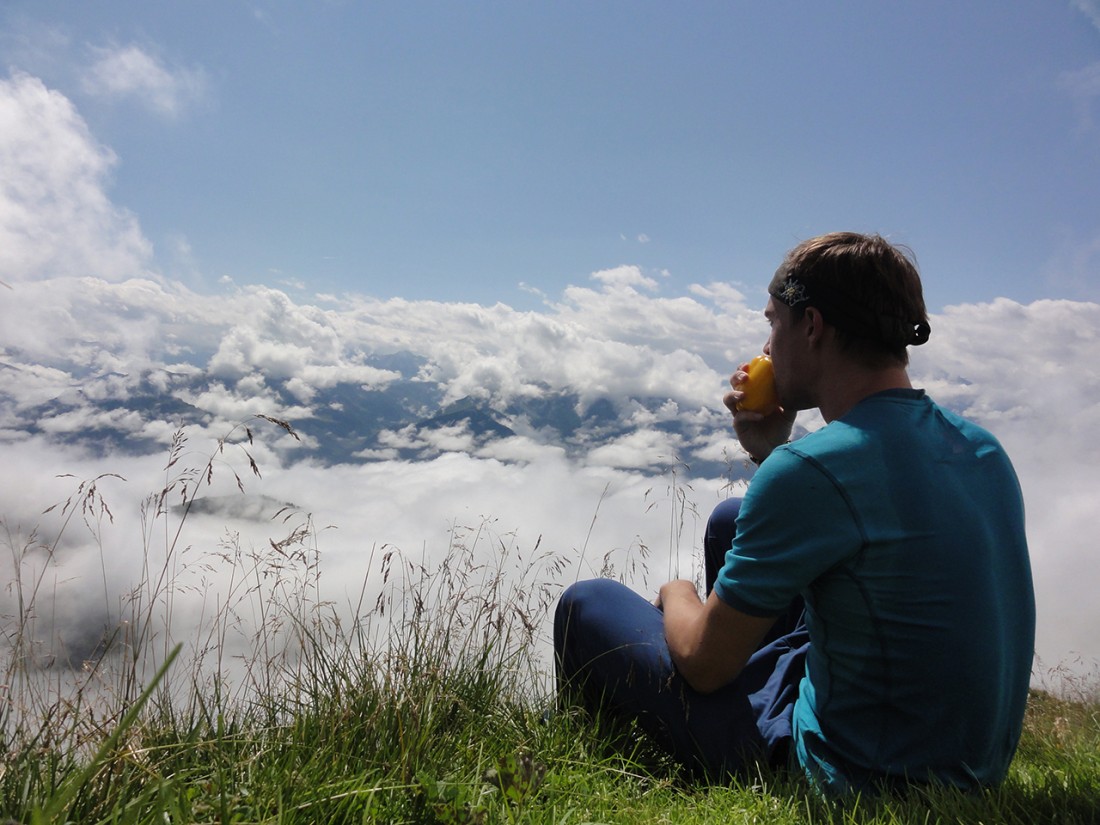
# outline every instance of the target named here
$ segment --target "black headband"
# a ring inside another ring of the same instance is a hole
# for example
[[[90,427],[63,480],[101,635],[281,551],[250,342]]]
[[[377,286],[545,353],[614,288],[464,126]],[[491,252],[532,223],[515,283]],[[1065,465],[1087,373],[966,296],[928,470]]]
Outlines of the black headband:
[[[788,273],[785,267],[780,267],[773,278],[768,290],[774,299],[792,308],[804,305],[816,307],[832,325],[854,336],[878,341],[889,346],[919,346],[929,339],[931,328],[927,321],[912,321],[876,312],[843,291],[819,282],[809,284]],[[906,340],[900,340],[899,331],[903,328],[909,332]]]

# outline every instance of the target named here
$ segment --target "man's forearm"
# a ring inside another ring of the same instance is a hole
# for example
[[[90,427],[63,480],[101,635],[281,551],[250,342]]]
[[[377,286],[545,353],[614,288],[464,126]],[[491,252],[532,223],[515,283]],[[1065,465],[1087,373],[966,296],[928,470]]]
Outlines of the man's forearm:
[[[705,603],[701,602],[693,583],[685,580],[677,580],[662,586],[660,593],[660,604],[663,610],[665,635],[671,658],[678,671],[691,687],[702,693],[709,693],[727,684],[737,676],[775,619],[749,616],[725,604],[713,592]]]
[[[684,580],[676,580],[663,586],[661,590],[661,603],[664,614],[665,634],[671,657],[680,674],[696,689],[703,690],[705,667],[700,667],[700,650],[702,638],[702,616],[704,607],[692,582]]]

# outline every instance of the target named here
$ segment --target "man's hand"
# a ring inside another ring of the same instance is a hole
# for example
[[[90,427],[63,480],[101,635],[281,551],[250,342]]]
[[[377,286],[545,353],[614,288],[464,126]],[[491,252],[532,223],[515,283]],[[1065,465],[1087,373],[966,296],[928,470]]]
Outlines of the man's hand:
[[[702,608],[702,603],[699,598],[695,585],[690,580],[678,579],[667,583],[660,588],[655,604],[659,608],[663,610],[670,601],[676,604],[682,604],[690,607]]]
[[[730,379],[732,390],[724,396],[723,402],[733,415],[733,425],[739,441],[750,457],[759,463],[769,456],[774,448],[787,442],[792,431],[795,418],[795,412],[789,413],[781,408],[777,411],[768,415],[763,415],[757,412],[738,410],[737,406],[744,394],[742,386],[748,378],[746,370],[747,364],[742,364],[733,374]]]

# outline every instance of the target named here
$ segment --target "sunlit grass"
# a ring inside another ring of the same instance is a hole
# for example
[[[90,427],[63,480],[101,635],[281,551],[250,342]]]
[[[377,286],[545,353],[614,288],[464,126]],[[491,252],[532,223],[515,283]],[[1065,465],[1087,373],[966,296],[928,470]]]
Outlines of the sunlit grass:
[[[46,577],[28,559],[40,559],[51,544],[36,535],[4,534],[17,572],[16,614],[5,618],[4,760],[0,766],[0,816],[18,822],[143,823],[188,822],[293,823],[352,822],[995,823],[1100,822],[1100,706],[1092,684],[1078,685],[1074,695],[1033,692],[1020,750],[1002,789],[970,796],[946,789],[915,790],[907,796],[828,803],[811,792],[798,776],[770,771],[722,786],[700,787],[685,779],[637,730],[602,724],[577,707],[546,715],[554,691],[541,629],[561,587],[562,559],[480,525],[453,528],[447,553],[430,568],[392,548],[379,548],[365,575],[383,585],[357,605],[353,620],[315,596],[317,541],[308,518],[291,518],[286,539],[260,551],[228,543],[213,551],[233,587],[202,626],[200,638],[169,644],[171,590],[184,580],[170,558],[179,554],[187,509],[165,530],[169,496],[192,502],[215,465],[200,463],[197,471],[179,470],[176,457],[163,492],[151,498],[147,544],[152,561],[119,615],[127,621],[81,667],[50,670],[37,646],[35,602],[47,597]],[[110,513],[93,484],[83,483],[65,510],[94,520]],[[234,632],[248,650],[235,669],[225,667],[220,648]],[[215,455],[248,447],[251,431],[238,442],[219,442]],[[245,631],[234,617],[247,612],[260,620]]]

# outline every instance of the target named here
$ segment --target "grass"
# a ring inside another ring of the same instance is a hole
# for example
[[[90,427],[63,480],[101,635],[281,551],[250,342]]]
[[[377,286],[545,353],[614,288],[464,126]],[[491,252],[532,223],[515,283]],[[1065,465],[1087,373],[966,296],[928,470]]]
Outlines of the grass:
[[[528,554],[487,525],[453,529],[446,559],[431,570],[391,548],[381,548],[369,576],[385,583],[376,598],[364,597],[351,621],[310,593],[317,575],[316,540],[309,517],[283,515],[289,535],[258,552],[229,542],[210,553],[232,571],[232,586],[198,640],[175,641],[171,636],[173,592],[188,585],[187,562],[180,537],[189,507],[228,452],[240,451],[252,471],[248,429],[219,443],[212,459],[194,471],[179,469],[187,452],[182,437],[173,445],[164,490],[147,501],[146,566],[140,581],[115,610],[119,623],[91,660],[69,670],[65,684],[41,663],[34,602],[43,600],[48,580],[39,564],[58,543],[6,532],[17,592],[3,630],[8,648],[0,789],[0,818],[23,823],[354,823],[592,823],[1087,823],[1100,822],[1100,702],[1088,684],[1075,697],[1037,691],[1031,695],[1022,744],[1003,788],[970,797],[945,789],[914,791],[908,796],[829,803],[812,794],[798,777],[775,771],[724,786],[702,787],[687,782],[636,730],[608,728],[576,707],[542,718],[553,692],[540,627],[557,594],[561,559],[536,549]],[[96,532],[110,513],[96,482],[84,482],[61,510]],[[242,636],[248,644],[241,668],[227,669],[220,650]],[[246,613],[259,619],[247,629],[236,618]]]

